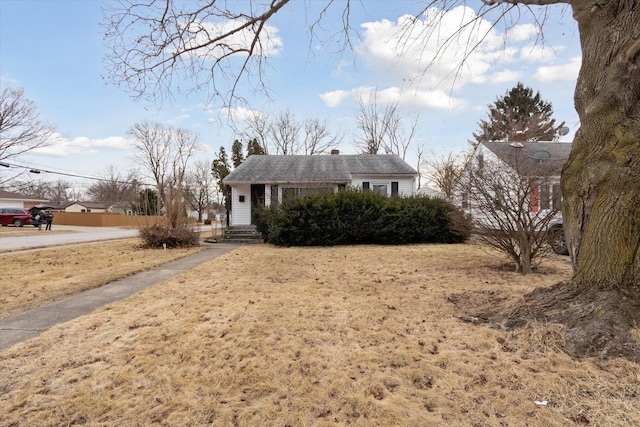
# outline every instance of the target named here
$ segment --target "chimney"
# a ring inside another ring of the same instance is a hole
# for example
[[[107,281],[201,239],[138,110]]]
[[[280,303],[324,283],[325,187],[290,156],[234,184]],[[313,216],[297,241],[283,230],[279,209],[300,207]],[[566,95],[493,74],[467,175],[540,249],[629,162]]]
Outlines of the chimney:
[[[527,136],[525,132],[518,132],[513,136],[512,140],[515,142],[526,142],[527,138]]]
[[[332,149],[330,153],[332,154],[330,155],[339,155],[339,153],[340,153],[338,149]]]

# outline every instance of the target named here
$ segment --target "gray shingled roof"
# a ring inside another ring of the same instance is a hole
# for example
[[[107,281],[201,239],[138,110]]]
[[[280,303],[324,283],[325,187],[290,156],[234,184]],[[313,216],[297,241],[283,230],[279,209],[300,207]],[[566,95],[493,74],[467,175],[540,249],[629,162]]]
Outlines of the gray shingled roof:
[[[511,166],[515,168],[515,161],[517,157],[519,163],[518,167],[520,170],[533,171],[544,169],[546,174],[560,175],[563,166],[566,162],[569,156],[572,147],[572,143],[550,142],[525,142],[519,143],[499,142],[482,142],[482,144],[491,151],[499,158]],[[523,146],[519,148],[513,146],[520,143]]]
[[[353,175],[373,175],[414,176],[418,173],[397,155],[363,155],[315,155],[311,156],[297,155],[253,155],[249,157],[223,180],[225,184],[230,185],[244,183],[270,183],[274,184],[283,183],[351,183]]]

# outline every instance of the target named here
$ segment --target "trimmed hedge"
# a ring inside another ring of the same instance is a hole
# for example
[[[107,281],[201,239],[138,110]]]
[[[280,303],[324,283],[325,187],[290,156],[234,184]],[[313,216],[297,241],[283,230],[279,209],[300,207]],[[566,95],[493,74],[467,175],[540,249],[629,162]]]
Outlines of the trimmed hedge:
[[[437,198],[418,196],[406,198],[396,197],[385,197],[376,192],[350,189],[338,192],[321,192],[294,199],[274,208],[255,208],[253,221],[265,242],[283,246],[323,246],[355,244],[456,243],[466,241],[470,235],[470,223],[460,211],[447,201]]]

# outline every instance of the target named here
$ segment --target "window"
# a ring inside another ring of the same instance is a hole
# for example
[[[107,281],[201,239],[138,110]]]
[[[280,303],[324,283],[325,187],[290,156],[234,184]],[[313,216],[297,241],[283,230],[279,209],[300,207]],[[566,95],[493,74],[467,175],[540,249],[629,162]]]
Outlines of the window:
[[[283,202],[295,197],[303,197],[309,194],[317,193],[327,191],[333,191],[333,187],[320,186],[316,187],[282,187],[282,196]]]
[[[547,184],[541,184],[540,187],[540,192],[539,196],[540,200],[539,199],[540,205],[540,209],[550,209],[550,202],[549,185]]]
[[[372,184],[372,190],[381,194],[384,196],[387,196],[388,194],[388,185],[386,184]]]
[[[559,210],[563,209],[562,208],[562,203],[563,199],[562,198],[561,185],[559,184],[554,184],[552,187],[552,198],[553,208]]]
[[[377,192],[384,196],[395,195],[399,195],[399,182],[390,182],[379,183],[363,182],[362,187],[364,191],[371,190]]]

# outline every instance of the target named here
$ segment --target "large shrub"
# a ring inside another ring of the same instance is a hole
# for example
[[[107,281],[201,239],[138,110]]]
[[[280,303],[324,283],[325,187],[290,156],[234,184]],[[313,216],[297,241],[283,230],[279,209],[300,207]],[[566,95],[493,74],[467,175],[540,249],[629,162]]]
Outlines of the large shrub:
[[[389,198],[372,191],[362,191],[350,189],[336,193],[330,192],[317,193],[294,199],[275,208],[267,208],[257,209],[254,218],[254,222],[266,242],[284,246],[324,246],[342,244],[377,244],[434,243],[456,243],[465,241],[470,235],[470,226],[462,213],[445,200],[427,197]]]
[[[180,225],[176,227],[170,227],[166,225],[158,224],[140,228],[140,237],[142,238],[144,247],[153,248],[164,248],[162,247],[171,248],[197,246],[199,243],[199,234],[191,227],[187,225]]]

